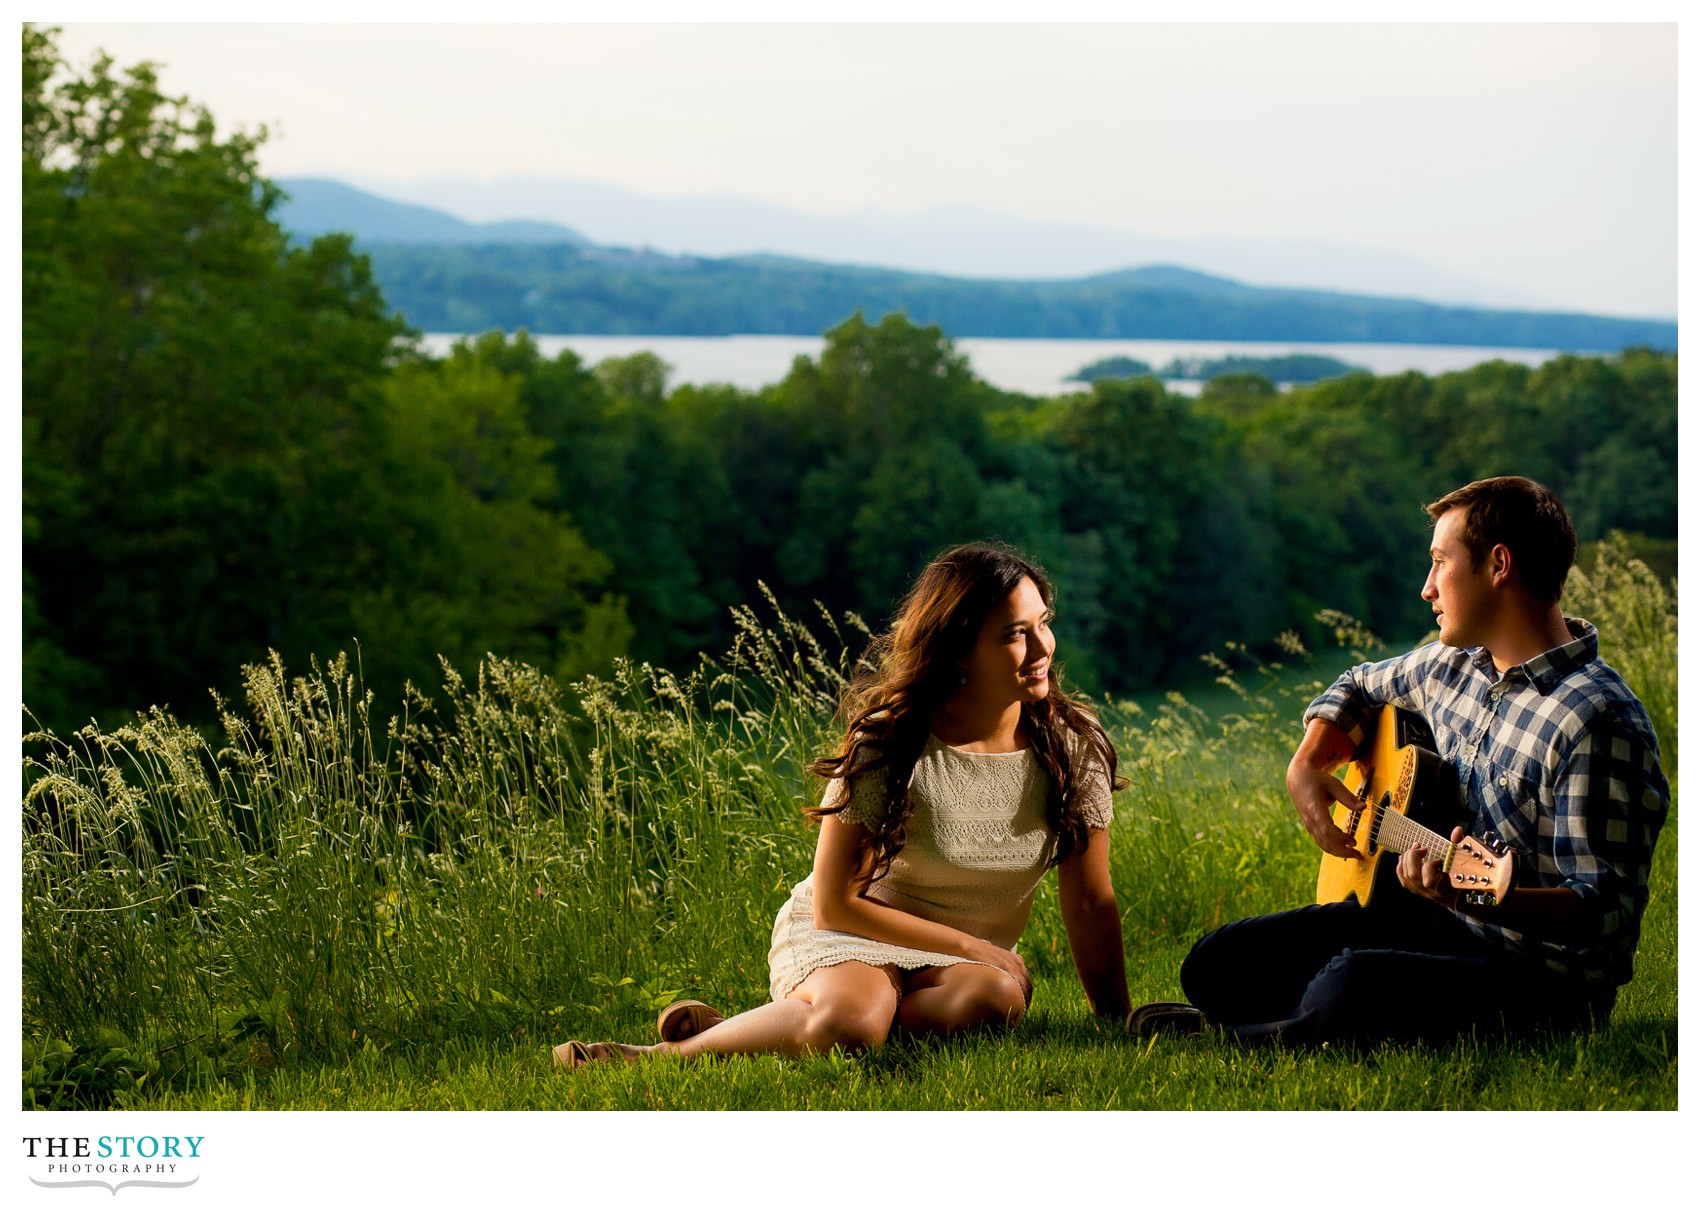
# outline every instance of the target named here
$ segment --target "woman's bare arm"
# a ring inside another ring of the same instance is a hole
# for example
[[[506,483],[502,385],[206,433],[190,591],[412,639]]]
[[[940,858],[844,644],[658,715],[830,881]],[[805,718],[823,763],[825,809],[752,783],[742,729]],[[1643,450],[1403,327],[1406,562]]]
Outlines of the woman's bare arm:
[[[865,896],[872,867],[871,832],[828,815],[822,819],[813,870],[815,928],[848,933],[901,947],[953,955],[998,967],[1017,979],[1026,995],[1031,992],[1031,980],[1019,955],[962,931],[883,904]]]
[[[1095,1014],[1121,1019],[1131,1010],[1119,910],[1111,881],[1108,860],[1108,835],[1105,829],[1091,829],[1087,848],[1063,861],[1058,870],[1060,905],[1073,959],[1089,1002]]]

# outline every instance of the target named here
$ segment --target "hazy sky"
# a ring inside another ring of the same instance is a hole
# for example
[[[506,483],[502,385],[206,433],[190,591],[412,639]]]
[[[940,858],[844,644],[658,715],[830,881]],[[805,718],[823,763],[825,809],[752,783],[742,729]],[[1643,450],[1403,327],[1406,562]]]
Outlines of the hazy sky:
[[[261,163],[271,175],[365,173],[400,179],[521,173],[607,181],[656,195],[738,194],[821,214],[967,203],[1028,218],[1092,222],[1155,235],[1233,235],[1346,243],[1406,253],[1443,268],[1516,287],[1555,306],[1621,314],[1676,313],[1676,26],[1670,25],[1063,24],[683,25],[65,24],[60,47],[77,64],[101,46],[122,63],[156,59],[166,88],[206,102],[221,121],[273,129]]]

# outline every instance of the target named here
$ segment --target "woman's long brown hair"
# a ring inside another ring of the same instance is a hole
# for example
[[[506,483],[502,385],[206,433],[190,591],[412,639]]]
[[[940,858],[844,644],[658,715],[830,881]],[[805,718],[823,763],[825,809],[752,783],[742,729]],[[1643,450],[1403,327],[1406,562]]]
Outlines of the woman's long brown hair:
[[[906,840],[906,824],[914,808],[908,785],[930,734],[932,714],[961,689],[961,664],[970,656],[988,614],[1012,595],[1023,579],[1032,579],[1048,609],[1054,604],[1054,588],[1042,568],[1000,544],[974,543],[946,550],[924,569],[904,599],[892,630],[872,640],[841,700],[840,713],[846,724],[842,750],[811,762],[808,769],[819,776],[846,780],[841,803],[806,810],[813,820],[838,813],[848,804],[848,782],[858,774],[884,769],[887,792],[883,815],[873,831],[871,881],[884,874]],[[1035,756],[1048,776],[1047,821],[1058,839],[1052,863],[1058,863],[1087,846],[1088,827],[1077,803],[1081,770],[1107,773],[1113,789],[1127,784],[1116,776],[1116,754],[1094,713],[1062,690],[1058,666],[1051,664],[1047,697],[1021,706],[1022,726]]]

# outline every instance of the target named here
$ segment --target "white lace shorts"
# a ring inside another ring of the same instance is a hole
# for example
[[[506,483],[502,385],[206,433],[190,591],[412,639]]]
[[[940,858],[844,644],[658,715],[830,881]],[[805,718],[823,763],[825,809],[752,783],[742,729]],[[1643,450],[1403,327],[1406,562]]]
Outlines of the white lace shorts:
[[[901,999],[902,987],[898,970],[975,963],[960,956],[901,947],[842,932],[821,930],[814,926],[812,876],[797,884],[776,917],[769,956],[771,997],[781,1001],[816,969],[854,960],[885,969]]]

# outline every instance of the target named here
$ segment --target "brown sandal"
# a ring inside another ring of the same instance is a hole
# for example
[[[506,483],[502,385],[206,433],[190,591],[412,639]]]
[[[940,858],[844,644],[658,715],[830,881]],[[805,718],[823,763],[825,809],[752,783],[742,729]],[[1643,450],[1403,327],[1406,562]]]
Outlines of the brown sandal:
[[[587,1046],[582,1041],[570,1040],[552,1049],[552,1064],[558,1068],[576,1068],[589,1064],[591,1060]]]
[[[590,1044],[577,1040],[570,1040],[552,1049],[552,1060],[555,1067],[571,1069],[598,1063],[628,1059],[619,1051],[620,1045],[611,1043]],[[594,1046],[606,1049],[601,1056],[590,1052]]]
[[[674,1043],[701,1033],[724,1020],[725,1016],[705,1003],[694,999],[680,999],[671,1003],[661,1010],[656,1023],[657,1033],[663,1042]]]

